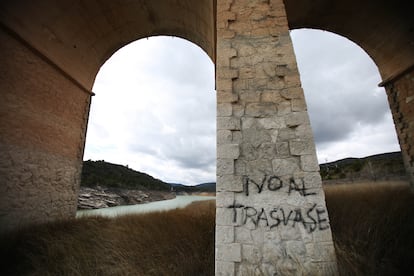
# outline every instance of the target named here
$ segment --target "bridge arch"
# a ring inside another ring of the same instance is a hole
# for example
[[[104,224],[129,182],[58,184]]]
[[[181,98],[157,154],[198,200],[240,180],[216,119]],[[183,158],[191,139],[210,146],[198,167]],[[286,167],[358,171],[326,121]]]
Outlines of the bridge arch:
[[[206,0],[194,1],[187,0],[125,1],[58,1],[47,0],[40,3],[25,0],[0,2],[0,39],[2,58],[0,91],[5,100],[0,103],[0,149],[2,153],[2,168],[0,174],[2,181],[0,201],[0,231],[6,231],[25,224],[54,220],[61,217],[74,217],[76,209],[76,198],[78,193],[81,167],[93,83],[100,67],[113,53],[126,44],[141,38],[159,35],[169,35],[187,39],[200,47],[215,61],[215,1]]]
[[[399,150],[396,134],[384,88],[377,86],[381,79],[377,66],[368,54],[359,46],[343,36],[327,31],[312,29],[293,29],[290,33],[295,51],[302,84],[306,98],[307,105],[317,148],[319,163],[347,158],[349,153],[354,157],[362,157],[388,151],[395,151]],[[353,140],[355,147],[348,147],[345,137]],[[383,134],[392,139],[385,141],[380,138]]]
[[[309,2],[298,0],[284,0],[288,21],[289,29],[308,28],[326,30],[343,36],[351,40],[364,49],[377,65],[383,81],[378,85],[385,87],[403,157],[408,177],[414,188],[414,148],[412,144],[414,132],[414,110],[412,106],[414,102],[414,19],[410,13],[414,9],[414,4],[409,0],[389,1],[384,0],[378,1],[372,0],[361,2],[356,0],[344,1],[335,1],[321,0]]]

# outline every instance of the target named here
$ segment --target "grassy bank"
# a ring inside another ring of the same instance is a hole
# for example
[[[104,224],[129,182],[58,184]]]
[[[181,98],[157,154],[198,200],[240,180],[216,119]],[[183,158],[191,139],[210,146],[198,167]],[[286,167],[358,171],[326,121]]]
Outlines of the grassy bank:
[[[1,253],[0,275],[214,275],[214,239],[215,209],[214,202],[199,202],[181,210],[145,215],[126,216],[113,219],[99,218],[87,218],[44,225],[20,231],[12,236],[1,239],[0,249]],[[327,202],[341,275],[409,275],[414,258],[414,197],[409,191],[408,186],[397,184],[366,183],[365,184],[338,185],[325,187]]]
[[[397,183],[380,183],[374,182],[343,185],[325,186],[327,206],[331,221],[331,225],[339,266],[343,275],[411,275],[414,262],[414,196],[410,191],[407,184]]]
[[[101,218],[87,218],[60,222],[36,227],[17,233],[13,236],[1,241],[0,248],[2,255],[1,260],[0,275],[121,275],[214,275],[214,239],[215,209],[214,202],[195,203],[184,209],[166,212],[132,216],[123,216],[115,219]]]

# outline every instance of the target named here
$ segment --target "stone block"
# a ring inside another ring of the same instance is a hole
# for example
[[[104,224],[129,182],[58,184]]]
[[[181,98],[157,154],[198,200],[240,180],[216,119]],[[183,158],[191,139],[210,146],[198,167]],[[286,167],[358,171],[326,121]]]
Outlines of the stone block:
[[[299,166],[299,162],[298,158],[289,158],[281,159],[277,158],[272,160],[273,173],[277,176],[285,176],[292,175],[296,172],[300,170]]]
[[[285,122],[283,117],[275,116],[272,117],[262,118],[257,119],[258,124],[265,129],[279,129],[285,126]]]
[[[278,103],[277,108],[277,112],[278,116],[282,116],[288,114],[289,114],[293,111],[292,110],[291,102],[286,100]]]
[[[251,103],[247,104],[245,111],[246,116],[256,117],[261,118],[270,116],[275,115],[277,111],[276,106],[274,103],[262,102],[264,103]]]
[[[259,153],[259,158],[264,159],[272,159],[276,157],[276,147],[274,143],[262,143],[259,147],[257,151],[255,151]]]
[[[282,246],[279,244],[274,243],[271,241],[267,242],[263,245],[263,261],[269,263],[274,263],[278,260],[283,259],[285,254],[284,254]]]
[[[251,234],[251,230],[246,227],[240,226],[239,227],[235,227],[235,242],[243,244],[251,244],[253,243],[253,239]]]
[[[231,262],[241,262],[241,245],[237,243],[233,243],[229,244],[216,244],[216,260],[218,261]]]
[[[234,103],[238,102],[239,98],[238,94],[232,93],[231,90],[224,90],[226,91],[218,90],[221,88],[218,88],[217,95],[217,102],[220,103]]]
[[[243,132],[243,142],[249,143],[254,147],[256,148],[263,143],[270,142],[271,142],[271,137],[269,131],[267,131],[263,129],[255,129],[251,128],[249,129],[244,129]]]
[[[294,177],[303,179],[304,182],[307,188],[311,188],[322,189],[322,180],[319,172],[302,172],[299,174],[295,174]]]
[[[303,155],[300,157],[301,163],[301,167],[303,171],[308,172],[315,172],[319,171],[319,164],[315,153],[311,155]]]
[[[230,262],[216,261],[215,271],[215,275],[218,276],[234,276],[235,274],[235,264],[234,262]]]
[[[229,79],[221,79],[217,78],[216,81],[217,92],[217,96],[219,99],[219,94],[222,95],[224,94],[222,93],[228,93],[232,94],[233,84],[233,80]],[[219,101],[217,102],[221,102],[223,101]],[[227,97],[226,95],[225,97]]]
[[[311,139],[313,142],[313,132],[310,124],[304,124],[297,126],[295,129],[295,134],[297,138],[306,139]]]
[[[242,142],[242,132],[240,131],[235,130],[237,131],[232,131],[232,142],[236,144],[241,144]]]
[[[292,259],[295,259],[300,261],[300,263],[304,263],[304,262],[306,259],[306,249],[305,244],[301,241],[290,240],[285,242],[286,246],[286,253],[287,255],[292,257]]]
[[[227,117],[232,115],[232,104],[230,103],[220,103],[218,104],[217,105],[217,117]]]
[[[273,170],[272,168],[272,164],[271,160],[265,159],[257,159],[259,160],[255,160],[246,162],[246,170],[249,175],[271,175]]]
[[[261,94],[261,101],[263,102],[267,102],[278,103],[283,101],[283,99],[280,94],[278,90],[264,90]]]
[[[261,94],[261,92],[259,91],[248,91],[244,92],[240,92],[239,94],[240,100],[244,103],[256,103],[260,102]]]
[[[291,128],[294,127],[296,127],[303,124],[310,124],[307,113],[305,112],[293,112],[291,113],[286,115],[285,118],[286,125]]]
[[[225,175],[219,175],[218,173],[217,180],[217,188],[216,186],[217,191],[224,191],[239,192],[243,191],[243,187],[242,176],[235,175],[232,173],[233,174]]]
[[[243,244],[242,247],[242,261],[245,262],[252,264],[259,264],[262,259],[262,253],[259,247],[260,246],[254,245]]]
[[[235,161],[235,174],[238,175],[245,175],[246,173],[246,164],[244,160],[238,159],[236,160]]]
[[[304,98],[304,94],[302,88],[298,87],[294,87],[296,88],[289,88],[281,90],[280,93],[281,96],[286,99],[302,99]]]
[[[223,244],[234,243],[234,226],[216,226],[216,243],[219,244]]]
[[[223,176],[226,175],[232,175],[234,172],[234,160],[232,159],[217,159],[217,175]]]
[[[290,154],[289,147],[289,143],[287,142],[279,142],[281,143],[276,143],[276,148],[277,158],[285,158],[289,156]]]
[[[239,118],[243,116],[244,115],[244,111],[245,109],[244,105],[240,104],[237,104],[233,103],[232,106],[233,111],[231,112],[233,112],[233,116],[235,117],[239,117]]]
[[[241,128],[241,123],[239,118],[229,117],[217,117],[217,129],[220,130],[240,130]]]
[[[222,208],[223,207],[217,207],[216,210],[216,227],[219,226],[234,226],[235,223],[233,221],[233,210],[226,207]]]
[[[236,159],[239,157],[240,153],[240,149],[238,144],[219,144],[217,147],[217,158],[228,159]]]
[[[295,130],[288,127],[287,128],[283,128],[279,129],[277,140],[277,141],[282,142],[286,142],[288,141],[296,138],[296,135]]]
[[[296,112],[296,111],[300,112],[303,111],[307,111],[307,106],[305,100],[306,99],[292,99],[291,104],[292,102],[292,111]]]
[[[228,144],[232,142],[233,138],[232,131],[228,130],[217,130],[217,143],[218,145],[223,144]]]
[[[236,69],[232,69],[223,67],[218,70],[218,73],[219,71],[218,77],[224,79],[234,79],[238,78],[239,74],[238,70]]]
[[[316,153],[313,140],[308,139],[304,139],[298,140],[300,139],[297,139],[289,141],[289,145],[290,153],[295,156],[307,155],[311,155],[312,154],[316,155]]]
[[[257,159],[259,155],[259,151],[253,147],[250,143],[242,143],[241,146],[241,157],[245,160],[251,161]]]
[[[216,194],[216,206],[219,207],[226,207],[231,206],[234,202],[234,192],[222,191],[217,191]]]

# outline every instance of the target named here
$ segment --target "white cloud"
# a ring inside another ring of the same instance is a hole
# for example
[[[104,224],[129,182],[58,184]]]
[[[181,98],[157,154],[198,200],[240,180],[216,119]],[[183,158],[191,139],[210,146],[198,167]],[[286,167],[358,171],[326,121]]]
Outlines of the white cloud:
[[[357,45],[345,38],[331,33],[315,30],[296,30],[291,32],[301,78],[316,143],[319,161],[324,163],[327,158],[332,161],[338,159],[352,156],[359,157],[390,151],[398,151],[399,147],[386,96],[385,90],[376,86],[381,80],[377,67],[367,54]]]
[[[102,67],[97,77],[93,90],[96,94],[92,103],[85,155],[85,159],[103,159],[110,162],[128,165],[133,168],[150,174],[165,181],[193,184],[215,180],[215,111],[214,66],[210,59],[201,49],[187,41],[178,38],[164,37],[153,37],[131,43],[113,55]]]

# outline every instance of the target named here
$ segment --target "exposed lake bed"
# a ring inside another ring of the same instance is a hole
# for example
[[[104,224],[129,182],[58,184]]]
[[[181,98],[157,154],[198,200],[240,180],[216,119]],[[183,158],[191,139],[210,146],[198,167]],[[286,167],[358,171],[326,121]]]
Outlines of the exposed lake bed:
[[[215,196],[199,195],[177,195],[175,198],[171,199],[152,202],[141,204],[121,206],[110,207],[97,209],[85,210],[78,210],[76,215],[77,217],[94,216],[116,217],[117,216],[131,214],[136,214],[152,212],[172,210],[172,209],[183,208],[194,202],[198,201],[211,200],[215,200]]]

